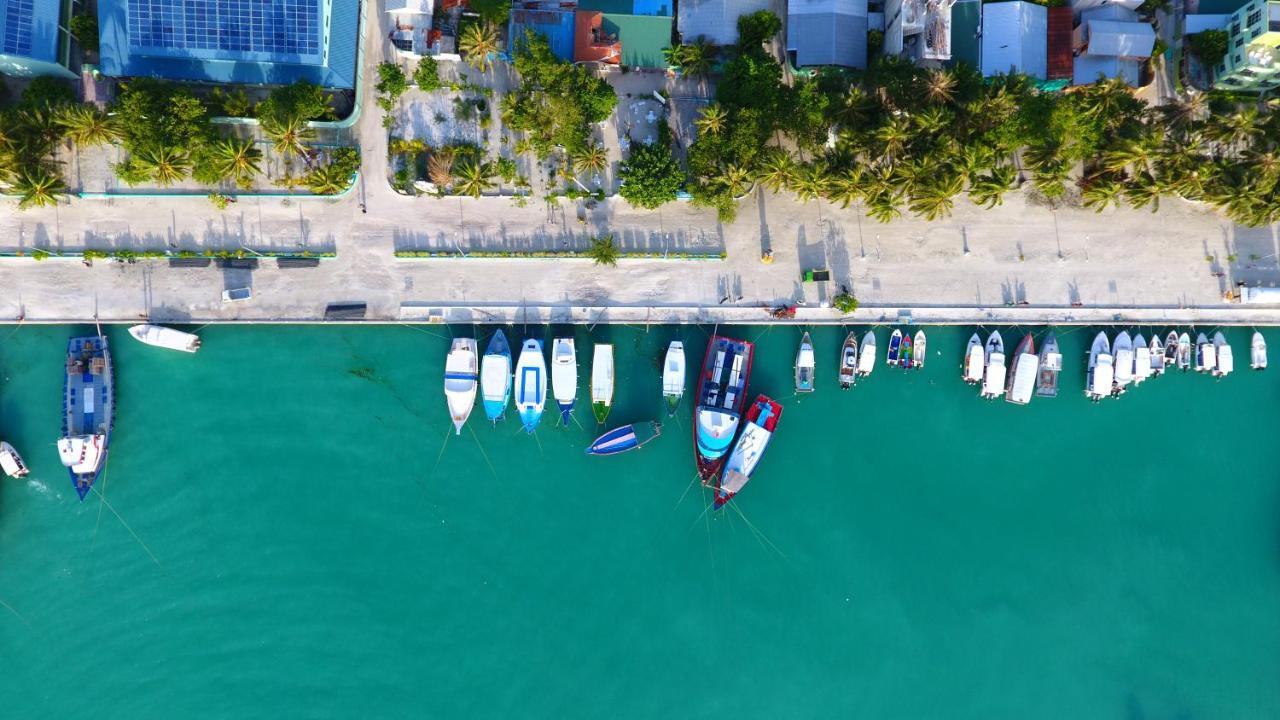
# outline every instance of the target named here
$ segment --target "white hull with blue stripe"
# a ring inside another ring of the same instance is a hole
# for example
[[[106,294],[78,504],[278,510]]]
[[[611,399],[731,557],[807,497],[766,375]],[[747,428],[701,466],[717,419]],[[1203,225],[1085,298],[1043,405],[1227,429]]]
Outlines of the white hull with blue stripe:
[[[535,339],[527,339],[523,345],[515,369],[515,403],[523,426],[527,432],[533,433],[542,415],[545,405],[548,382],[546,365],[541,342]]]

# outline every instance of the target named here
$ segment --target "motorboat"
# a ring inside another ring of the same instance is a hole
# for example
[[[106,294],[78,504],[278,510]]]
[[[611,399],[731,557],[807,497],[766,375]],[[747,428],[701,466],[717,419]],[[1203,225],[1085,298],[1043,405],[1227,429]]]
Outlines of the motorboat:
[[[899,361],[899,366],[904,369],[913,367],[914,363],[914,348],[912,336],[908,333],[903,336],[900,350]]]
[[[903,335],[900,329],[895,329],[891,334],[886,356],[887,364],[891,366],[896,366],[900,358]]]
[[[664,360],[662,382],[664,402],[669,416],[674,416],[682,399],[686,383],[686,365],[683,345],[681,341],[672,341],[669,345]]]
[[[113,427],[114,411],[114,389],[113,370],[108,340],[105,336],[74,337],[69,340],[64,385],[64,405],[62,437],[56,442],[61,462],[67,469],[79,498],[83,500],[105,466]]]
[[[697,400],[694,411],[693,434],[697,471],[704,484],[718,482],[724,462],[739,428],[752,366],[754,346],[751,342],[716,335],[710,339],[697,381]]]
[[[749,480],[762,458],[774,432],[782,411],[782,405],[766,396],[760,394],[745,414],[746,423],[725,465],[722,478],[715,495],[714,508],[720,508],[740,491]]]
[[[1195,372],[1210,372],[1216,369],[1216,350],[1204,333],[1198,333],[1196,340]]]
[[[1251,357],[1250,368],[1256,370],[1262,370],[1266,368],[1267,364],[1267,349],[1265,340],[1261,332],[1255,331],[1252,336],[1251,343]]]
[[[480,363],[480,390],[484,409],[489,420],[494,423],[503,419],[511,394],[513,369],[510,348],[503,332],[500,328],[490,340]]]
[[[602,456],[618,454],[639,448],[661,434],[662,424],[651,421],[646,421],[631,424],[612,429],[598,437],[584,452],[588,455]]]
[[[578,381],[575,344],[573,338],[555,338],[552,343],[551,356],[551,385],[552,393],[560,413],[561,424],[567,427],[571,420],[572,410],[575,404]]]
[[[842,347],[839,371],[839,381],[841,389],[848,389],[856,383],[858,364],[858,345],[855,333],[851,331],[847,335]]]
[[[795,389],[797,393],[809,393],[814,391],[815,369],[815,354],[809,332],[804,332],[797,353],[794,369],[795,377]]]
[[[1184,332],[1178,336],[1177,353],[1177,365],[1179,369],[1185,372],[1191,367],[1194,350],[1188,333]]]
[[[985,365],[985,355],[982,341],[978,333],[974,333],[968,341],[963,370],[963,377],[966,384],[976,385],[982,382]]]
[[[1050,398],[1057,397],[1059,377],[1062,368],[1062,357],[1055,334],[1051,329],[1043,340],[1038,359],[1039,369],[1035,392],[1036,396]]]
[[[451,419],[458,435],[473,409],[478,388],[478,357],[476,340],[472,338],[454,338],[445,362],[444,391]]]
[[[21,478],[29,474],[29,469],[26,465],[21,457],[13,446],[7,442],[0,442],[0,470],[10,477],[15,478]]]
[[[985,364],[984,371],[984,381],[980,394],[982,398],[994,399],[1004,394],[1005,390],[1006,371],[1003,341],[999,331],[993,331],[988,338],[984,351]]]
[[[597,424],[603,424],[610,412],[613,398],[615,385],[613,348],[612,344],[597,343],[594,347],[591,380],[591,396],[592,408]]]
[[[1134,355],[1133,343],[1129,334],[1125,331],[1121,331],[1117,336],[1112,346],[1114,357],[1114,393],[1119,394],[1125,392],[1128,386],[1133,381]]]
[[[142,343],[167,349],[191,353],[195,353],[200,349],[201,341],[197,335],[158,325],[149,324],[132,325],[128,330],[129,334]]]
[[[1108,396],[1112,393],[1114,379],[1114,357],[1111,353],[1111,346],[1105,332],[1099,332],[1093,340],[1088,360],[1085,393],[1086,397],[1096,402]]]
[[[1153,376],[1163,375],[1166,363],[1165,348],[1165,343],[1160,340],[1159,335],[1154,333],[1149,343],[1150,365],[1150,371]]]
[[[913,350],[914,354],[912,367],[918,369],[922,369],[925,363],[927,350],[926,345],[926,336],[923,330],[920,330],[915,333],[913,345]]]
[[[524,429],[531,434],[535,431],[545,407],[548,383],[545,360],[541,341],[531,338],[524,342],[515,367],[514,382],[515,404]]]
[[[1164,353],[1163,364],[1164,368],[1174,367],[1178,365],[1180,340],[1177,331],[1170,331],[1166,336],[1164,346]]]
[[[1039,367],[1039,358],[1035,351],[1033,335],[1029,332],[1020,342],[1015,351],[1006,387],[1006,401],[1013,404],[1024,405],[1028,404],[1035,391]]]
[[[1214,333],[1213,344],[1216,355],[1216,366],[1212,371],[1213,375],[1220,378],[1224,377],[1232,372],[1234,368],[1233,354],[1232,349],[1228,343],[1223,332],[1219,331]]]
[[[868,329],[863,336],[859,350],[858,369],[857,375],[865,377],[870,375],[874,368],[876,361],[876,340],[874,332]]]
[[[1140,384],[1151,375],[1151,359],[1150,346],[1144,336],[1139,332],[1134,338],[1134,358],[1133,383],[1135,386]]]

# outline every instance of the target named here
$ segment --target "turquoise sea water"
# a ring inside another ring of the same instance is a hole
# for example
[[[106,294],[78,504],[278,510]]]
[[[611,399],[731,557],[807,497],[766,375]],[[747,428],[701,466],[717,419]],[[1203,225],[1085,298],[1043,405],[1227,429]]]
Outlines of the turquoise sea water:
[[[250,717],[631,718],[1272,718],[1280,716],[1280,448],[1280,367],[1249,373],[1246,330],[1231,330],[1238,372],[1223,380],[1173,373],[1097,406],[1083,399],[1083,355],[1092,332],[1066,329],[1061,397],[1023,407],[980,401],[957,370],[969,329],[929,328],[929,361],[922,372],[878,368],[852,391],[840,392],[834,376],[842,330],[816,327],[819,390],[800,399],[790,389],[798,326],[728,330],[760,344],[750,391],[770,393],[786,406],[773,444],[750,485],[727,509],[709,513],[710,493],[693,484],[689,404],[651,445],[622,457],[588,459],[581,451],[598,432],[581,399],[575,427],[560,429],[549,411],[534,438],[522,434],[513,415],[493,429],[478,407],[462,437],[452,437],[440,386],[449,328],[209,327],[195,357],[144,347],[113,327],[119,410],[107,473],[83,504],[56,459],[62,356],[71,327],[0,328],[0,434],[18,447],[34,470],[28,481],[0,481],[0,715],[13,718],[246,718]],[[589,337],[615,342],[620,392],[609,425],[658,416],[660,356],[670,338],[682,338],[696,367],[708,332],[699,328],[578,328],[579,356],[589,357]]]

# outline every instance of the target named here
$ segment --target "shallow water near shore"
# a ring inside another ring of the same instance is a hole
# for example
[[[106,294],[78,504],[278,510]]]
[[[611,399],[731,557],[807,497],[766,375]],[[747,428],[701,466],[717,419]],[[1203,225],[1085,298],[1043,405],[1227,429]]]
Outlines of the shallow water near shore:
[[[63,351],[76,327],[0,327],[0,435],[20,449],[33,471],[28,481],[0,480],[0,693],[7,718],[540,717],[1208,718],[1280,716],[1280,442],[1280,369],[1248,371],[1248,330],[1229,329],[1238,370],[1224,380],[1174,372],[1096,406],[1083,399],[1084,355],[1094,330],[1060,328],[1065,364],[1059,397],[1022,407],[980,400],[958,375],[968,328],[929,328],[929,356],[920,372],[878,367],[852,391],[839,391],[835,372],[843,329],[812,328],[819,361],[817,393],[795,397],[791,369],[802,327],[720,329],[759,343],[749,394],[768,393],[785,405],[774,441],[748,488],[725,510],[709,511],[710,495],[693,481],[689,395],[661,437],[637,452],[611,458],[586,458],[582,450],[598,433],[587,402],[590,340],[614,342],[619,392],[607,426],[660,417],[660,356],[669,340],[682,338],[695,371],[710,327],[576,327],[580,383],[575,426],[560,428],[550,410],[533,438],[523,434],[514,415],[492,428],[478,407],[461,436],[453,436],[440,386],[450,333],[478,334],[482,350],[491,328],[401,327],[208,327],[195,357],[142,346],[112,326],[119,412],[107,472],[81,503],[56,458]],[[551,328],[506,328],[513,346],[528,334],[550,341]],[[1002,328],[1009,349],[1025,332]],[[1267,332],[1275,356],[1280,334]]]

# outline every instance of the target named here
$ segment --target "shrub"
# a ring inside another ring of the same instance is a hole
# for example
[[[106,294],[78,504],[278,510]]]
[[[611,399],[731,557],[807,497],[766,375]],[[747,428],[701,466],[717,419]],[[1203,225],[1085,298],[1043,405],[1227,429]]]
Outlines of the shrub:
[[[833,298],[833,307],[839,312],[843,314],[848,314],[857,310],[858,306],[858,301],[852,294],[846,293],[842,293]]]
[[[1225,56],[1228,51],[1229,37],[1228,32],[1221,30],[1208,30],[1190,35],[1186,38],[1187,45],[1193,54],[1206,66],[1216,66]]]
[[[392,104],[408,90],[408,80],[399,66],[393,63],[383,62],[378,67],[379,81],[376,85],[376,90]]]
[[[413,77],[413,80],[420,90],[427,91],[431,91],[441,87],[441,82],[439,77],[437,61],[432,57],[427,56],[421,59],[415,69]]]
[[[99,49],[99,28],[96,16],[92,14],[79,14],[72,17],[69,23],[69,30],[84,51],[96,53]]]

